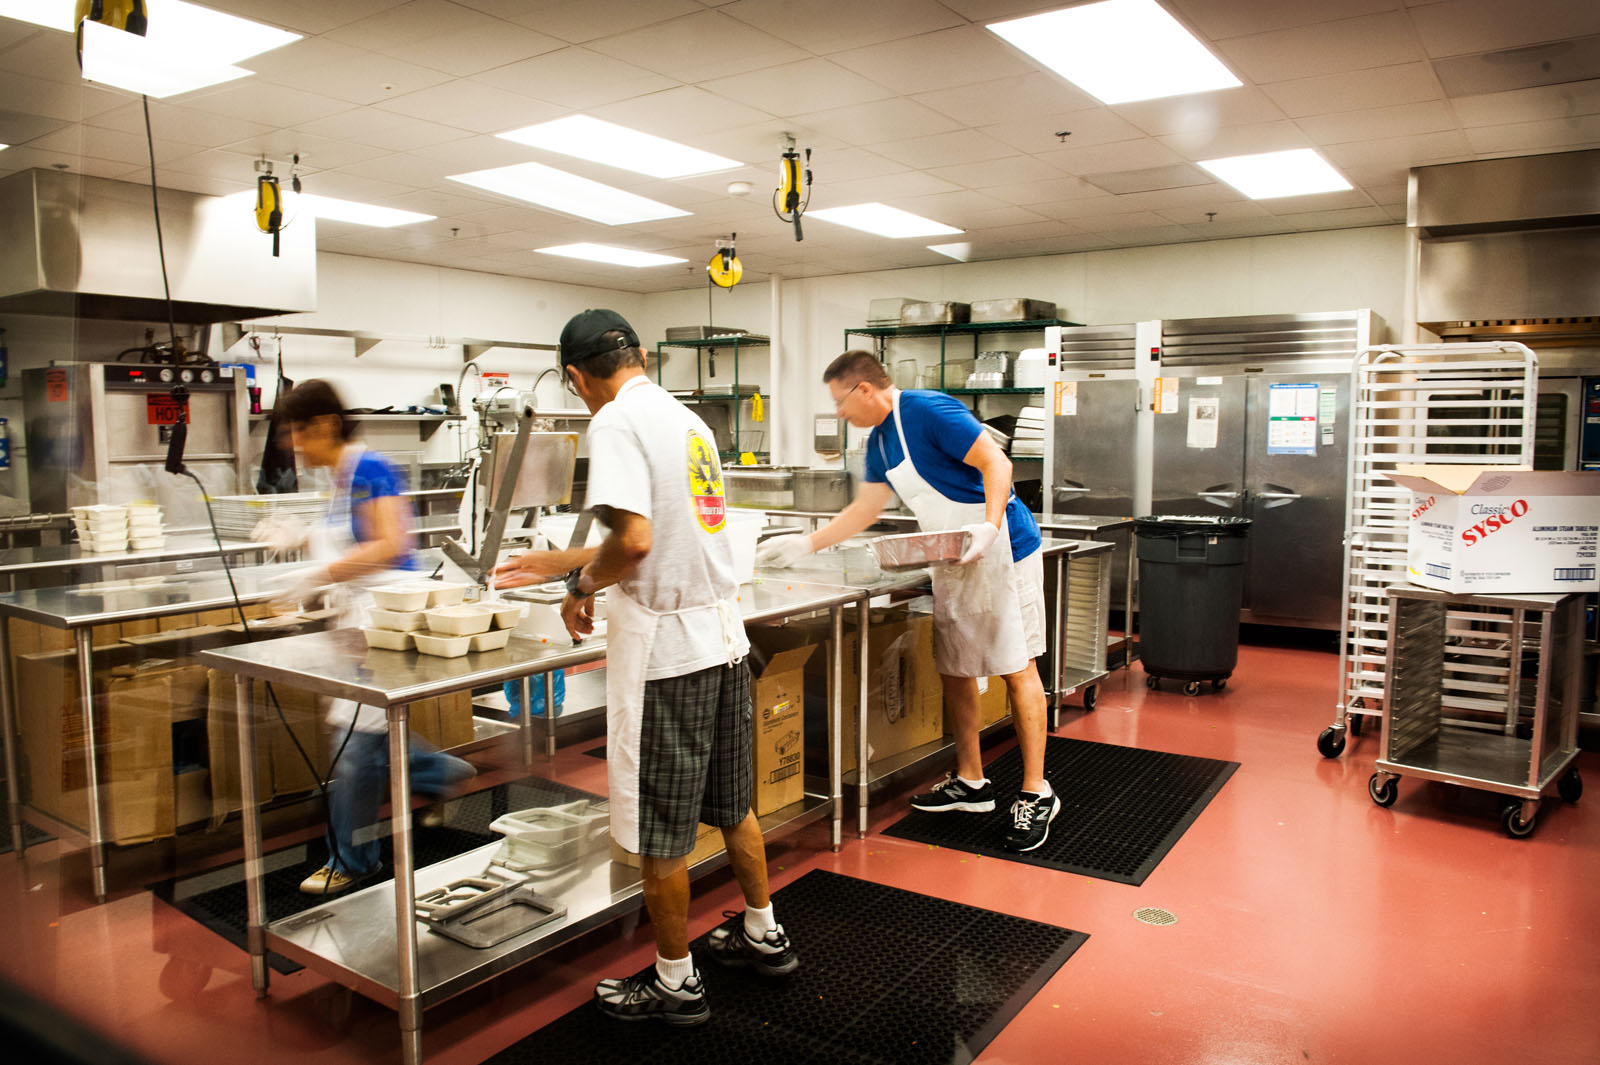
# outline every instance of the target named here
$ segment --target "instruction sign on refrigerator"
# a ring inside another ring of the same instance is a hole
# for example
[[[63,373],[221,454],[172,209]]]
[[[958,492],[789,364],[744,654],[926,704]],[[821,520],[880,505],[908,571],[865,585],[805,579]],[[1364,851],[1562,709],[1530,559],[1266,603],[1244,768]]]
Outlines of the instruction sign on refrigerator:
[[[1269,455],[1316,455],[1319,406],[1319,386],[1315,383],[1274,383],[1269,386],[1269,398],[1267,450]]]

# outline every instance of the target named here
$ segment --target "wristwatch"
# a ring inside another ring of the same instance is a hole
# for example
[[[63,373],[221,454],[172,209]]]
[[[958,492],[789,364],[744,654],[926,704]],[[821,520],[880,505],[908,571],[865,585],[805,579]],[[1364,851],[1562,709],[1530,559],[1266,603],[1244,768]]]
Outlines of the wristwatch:
[[[580,583],[582,572],[582,566],[573,568],[566,576],[565,585],[568,595],[580,599],[585,597],[585,593],[581,592]]]

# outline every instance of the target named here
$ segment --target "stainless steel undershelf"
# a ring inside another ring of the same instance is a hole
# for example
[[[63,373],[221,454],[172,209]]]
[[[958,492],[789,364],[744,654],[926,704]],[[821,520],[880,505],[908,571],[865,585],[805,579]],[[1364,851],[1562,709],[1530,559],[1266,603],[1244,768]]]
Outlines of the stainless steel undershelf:
[[[1535,799],[1571,761],[1570,757],[1552,757],[1541,770],[1538,787],[1528,788],[1532,750],[1532,741],[1481,730],[1446,726],[1436,736],[1404,754],[1401,761],[1377,760],[1375,768],[1412,777],[1466,785]]]
[[[568,867],[529,879],[541,893],[557,899],[569,908],[563,919],[528,931],[494,948],[478,950],[432,933],[422,921],[417,923],[420,1006],[426,1009],[625,914],[643,907],[643,891],[638,871],[612,862],[608,847],[584,855]],[[392,1009],[399,1005],[393,881],[384,881],[266,927],[267,948]],[[462,877],[480,874],[500,845],[496,842],[415,872],[415,887],[418,895]],[[818,796],[808,795],[803,800],[759,819],[767,839],[825,818],[832,803]],[[690,868],[691,878],[701,877],[727,864],[725,850]]]

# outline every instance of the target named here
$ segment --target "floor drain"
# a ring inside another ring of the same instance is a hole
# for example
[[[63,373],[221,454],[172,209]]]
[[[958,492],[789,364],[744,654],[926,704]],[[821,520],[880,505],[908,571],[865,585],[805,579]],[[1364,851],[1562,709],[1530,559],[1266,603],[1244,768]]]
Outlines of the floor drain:
[[[1178,919],[1176,915],[1165,909],[1150,907],[1137,909],[1133,913],[1134,918],[1146,924],[1161,926],[1176,924]]]

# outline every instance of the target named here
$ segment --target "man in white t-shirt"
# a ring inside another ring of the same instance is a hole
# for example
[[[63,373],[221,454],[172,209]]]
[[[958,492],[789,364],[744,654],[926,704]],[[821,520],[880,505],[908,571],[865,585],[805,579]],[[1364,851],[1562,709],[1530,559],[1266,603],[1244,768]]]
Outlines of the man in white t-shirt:
[[[588,506],[608,531],[600,547],[526,553],[496,570],[499,587],[568,575],[562,616],[575,639],[593,631],[593,595],[607,590],[607,763],[612,837],[640,857],[646,903],[657,934],[656,970],[643,977],[603,980],[595,990],[599,1009],[623,1020],[658,1019],[674,1025],[700,1024],[710,1016],[702,982],[688,950],[689,883],[685,857],[694,849],[698,822],[721,828],[730,861],[747,901],[744,916],[711,933],[712,958],[768,976],[784,976],[799,967],[796,952],[772,914],[762,833],[751,808],[751,698],[747,640],[738,607],[722,477],[713,435],[700,419],[646,377],[639,339],[625,320],[613,310],[586,310],[569,321],[560,336],[559,359],[570,388],[590,409]]]

